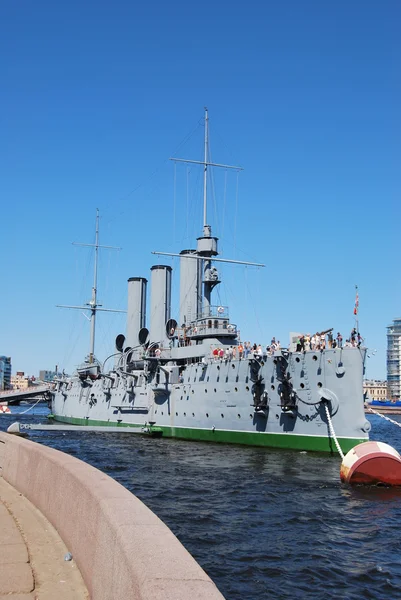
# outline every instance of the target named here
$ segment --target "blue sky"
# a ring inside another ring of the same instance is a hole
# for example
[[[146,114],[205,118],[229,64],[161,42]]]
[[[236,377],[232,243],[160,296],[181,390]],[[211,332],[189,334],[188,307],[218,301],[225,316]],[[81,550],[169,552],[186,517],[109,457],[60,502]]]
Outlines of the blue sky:
[[[274,335],[286,344],[289,331],[315,332],[332,326],[346,337],[352,326],[356,283],[360,290],[360,329],[369,347],[378,350],[368,361],[367,377],[386,377],[386,325],[401,315],[399,264],[401,132],[401,40],[399,34],[401,4],[395,0],[356,0],[352,1],[288,0],[281,2],[134,3],[125,1],[65,2],[7,0],[0,5],[1,100],[0,141],[1,250],[3,259],[3,283],[0,298],[0,353],[12,356],[13,369],[33,374],[58,365],[70,372],[88,350],[89,324],[80,312],[57,309],[56,304],[76,304],[90,300],[92,251],[70,245],[74,241],[93,243],[96,207],[101,213],[101,243],[122,247],[122,252],[102,251],[98,299],[107,307],[126,308],[126,280],[132,276],[149,276],[150,265],[162,262],[177,267],[175,260],[153,257],[152,250],[177,252],[192,245],[202,226],[202,190],[200,169],[170,163],[173,154],[199,160],[202,156],[203,106],[209,107],[212,157],[214,161],[244,166],[242,174],[214,170],[209,207],[210,222],[225,257],[266,263],[265,270],[226,265],[219,267],[225,282],[216,303],[229,303],[231,319],[239,325],[244,339],[265,343]],[[113,351],[114,336],[126,328],[123,315],[100,315],[96,349],[100,358]],[[173,313],[178,313],[177,296],[173,295]]]

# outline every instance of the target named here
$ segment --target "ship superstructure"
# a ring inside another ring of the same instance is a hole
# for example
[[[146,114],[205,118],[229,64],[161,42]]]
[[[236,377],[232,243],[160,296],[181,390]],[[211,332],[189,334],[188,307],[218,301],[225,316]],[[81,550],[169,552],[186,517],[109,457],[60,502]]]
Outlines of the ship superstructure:
[[[307,450],[334,451],[335,447],[329,426],[329,418],[344,452],[368,438],[369,424],[365,417],[363,399],[363,377],[366,349],[359,347],[298,351],[294,348],[246,355],[241,351],[238,328],[230,319],[228,307],[213,304],[213,289],[220,284],[218,262],[241,262],[220,258],[218,254],[218,241],[207,222],[207,171],[209,167],[239,168],[208,162],[208,114],[205,110],[204,161],[190,161],[204,166],[204,196],[203,229],[195,248],[182,250],[178,255],[180,260],[180,302],[178,315],[171,315],[171,297],[172,267],[158,263],[151,268],[150,302],[147,308],[147,278],[131,277],[128,281],[127,330],[116,337],[116,353],[102,364],[95,359],[93,342],[88,358],[73,377],[58,379],[52,399],[53,419],[72,424],[137,427],[146,432],[177,438]],[[97,309],[95,296],[90,308],[93,316]],[[151,320],[147,328],[147,313]],[[94,342],[94,329],[91,338]]]

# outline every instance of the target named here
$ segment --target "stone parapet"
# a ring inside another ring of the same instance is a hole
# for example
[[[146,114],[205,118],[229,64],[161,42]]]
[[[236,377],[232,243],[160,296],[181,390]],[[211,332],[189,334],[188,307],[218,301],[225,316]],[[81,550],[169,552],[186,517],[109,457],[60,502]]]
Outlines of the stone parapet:
[[[113,479],[88,464],[64,453],[10,434],[0,433],[0,473],[5,480],[32,502],[53,525],[73,556],[93,600],[202,600],[225,600],[216,586],[163,522],[137,498]]]

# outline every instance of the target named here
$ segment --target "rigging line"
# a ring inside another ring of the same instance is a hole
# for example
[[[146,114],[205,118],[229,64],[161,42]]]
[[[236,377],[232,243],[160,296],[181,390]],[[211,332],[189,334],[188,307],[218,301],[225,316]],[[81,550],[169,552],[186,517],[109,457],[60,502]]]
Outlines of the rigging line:
[[[215,221],[214,228],[218,231],[220,227],[219,224],[219,217],[217,201],[216,182],[213,169],[209,169],[209,176],[211,191],[212,198],[213,202],[214,216]],[[212,155],[210,139],[210,133],[209,135],[209,141],[208,145],[209,155],[209,162],[213,163],[212,159]]]
[[[174,176],[173,197],[173,241],[175,244],[176,238],[176,163],[174,163]]]
[[[224,235],[225,217],[226,212],[226,208],[227,188],[227,177],[228,171],[226,168],[225,173],[224,183],[223,202],[223,210],[222,221],[221,236],[223,239]]]
[[[186,180],[186,239],[188,239],[188,234],[189,214],[189,182],[190,168],[188,165],[186,175],[187,175]]]
[[[143,179],[144,180],[126,194],[120,197],[119,197],[117,201],[121,202],[125,200],[130,196],[136,192],[142,187],[151,179],[161,170],[163,166],[170,162],[170,158],[167,158],[147,176]],[[178,145],[169,156],[176,154],[180,148],[188,142],[198,130],[203,123],[203,119],[199,119],[197,125]],[[122,215],[125,211],[124,210],[117,214],[119,215],[114,214],[114,216],[109,218],[107,222],[108,224],[114,221],[118,216]]]
[[[213,123],[213,133],[215,137],[217,137],[223,146],[228,152],[228,154],[231,158],[230,157],[230,162],[233,164],[240,164],[240,160],[239,162],[235,157],[233,152],[232,151],[232,146],[230,146],[225,142],[225,138],[219,133],[218,125],[217,128]]]
[[[238,249],[240,254],[242,258],[247,260],[247,262],[257,262],[257,259],[253,256],[241,249]],[[223,237],[219,235],[219,242],[227,244],[227,248],[229,245],[232,249],[232,243],[230,244],[231,240],[228,238],[223,238]],[[230,231],[232,231],[231,227],[230,226]],[[229,225],[229,221],[227,220],[227,221]],[[222,254],[221,252],[218,254]]]
[[[73,352],[69,350],[71,343],[73,348],[75,348],[78,340],[82,333],[82,329],[79,331],[80,316],[75,311],[71,311],[70,313],[68,330],[69,332],[68,338],[64,347],[64,358],[61,364],[65,364]],[[78,298],[84,302],[88,300],[87,295],[88,291],[88,283],[90,270],[93,260],[94,249],[92,247],[87,254],[86,266],[85,264],[82,276],[80,288],[78,294]],[[78,268],[83,264],[83,260],[78,261],[78,255],[82,256],[81,252],[78,253],[78,249],[75,245],[76,273],[76,281],[83,270]],[[73,340],[74,336],[78,336],[75,342]],[[95,238],[91,239],[95,242]]]
[[[60,364],[64,366],[65,365],[69,362],[73,353],[75,354],[75,349],[78,343],[78,342],[82,337],[83,331],[85,324],[85,323],[82,319],[81,323],[81,327],[80,330],[75,336],[75,340],[70,350],[66,349],[64,354],[64,358],[62,362]],[[78,319],[78,315],[77,313],[77,317]]]
[[[195,170],[195,179],[189,176],[194,174],[193,169],[189,168],[188,170],[187,185],[188,194],[187,199],[187,217],[186,228],[182,227],[182,234],[179,240],[182,243],[186,243],[199,235],[199,229],[201,222],[202,224],[200,211],[202,207],[198,202],[194,202],[194,197],[201,189],[201,172],[197,169]]]
[[[234,258],[236,257],[237,245],[236,241],[237,237],[237,226],[238,206],[239,186],[239,172],[237,171],[236,192],[235,216],[234,219]]]
[[[259,329],[259,333],[262,334],[262,329],[257,312],[256,313],[255,303],[251,293],[250,286],[248,285],[248,281],[246,276],[246,289],[250,298],[257,325]],[[249,269],[245,268],[246,275],[248,275],[248,270]]]

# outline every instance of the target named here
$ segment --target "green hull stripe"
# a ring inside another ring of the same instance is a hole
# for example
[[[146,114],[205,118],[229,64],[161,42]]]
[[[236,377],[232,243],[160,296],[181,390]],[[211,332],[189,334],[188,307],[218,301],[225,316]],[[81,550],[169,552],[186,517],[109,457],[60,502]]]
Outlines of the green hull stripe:
[[[326,436],[319,436],[273,433],[220,430],[186,428],[162,426],[158,425],[157,430],[163,432],[163,436],[196,441],[204,441],[220,443],[229,443],[253,446],[260,446],[276,448],[329,452],[338,453],[333,439]],[[109,426],[125,428],[136,428],[143,427],[143,424],[127,424],[127,423],[85,419],[81,418],[53,415],[49,417],[58,421],[76,425]],[[368,441],[368,438],[337,438],[344,453],[346,453],[355,446],[360,443]]]

